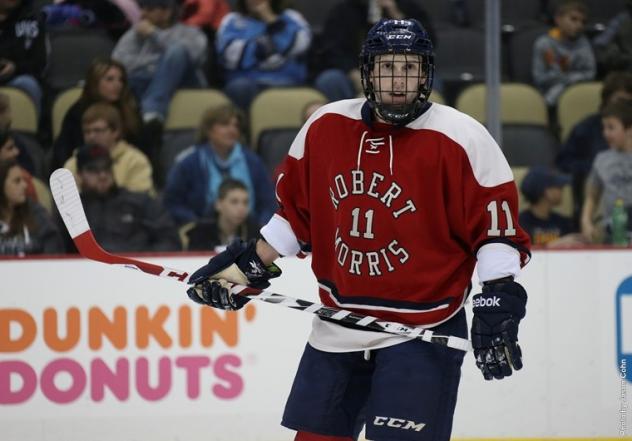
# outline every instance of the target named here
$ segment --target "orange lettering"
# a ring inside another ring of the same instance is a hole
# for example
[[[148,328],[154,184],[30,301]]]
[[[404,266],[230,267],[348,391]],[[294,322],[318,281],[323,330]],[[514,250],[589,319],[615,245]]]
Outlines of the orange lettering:
[[[27,349],[34,341],[36,334],[36,325],[35,321],[29,313],[23,310],[17,309],[2,309],[0,312],[0,353],[7,352],[18,352]],[[22,334],[17,340],[12,340],[10,335],[11,321],[20,325],[22,329]]]
[[[146,348],[149,344],[149,337],[153,336],[157,343],[164,348],[169,348],[172,344],[172,340],[165,330],[163,326],[169,315],[170,311],[167,306],[162,306],[158,308],[153,317],[150,317],[148,308],[143,306],[138,308],[136,312],[136,343],[139,348]]]
[[[187,348],[191,346],[192,341],[191,318],[191,308],[187,305],[179,307],[179,343],[182,348]]]
[[[97,350],[101,348],[103,343],[103,336],[105,335],[112,345],[118,349],[124,349],[127,345],[127,312],[124,307],[119,307],[114,308],[113,319],[111,320],[98,308],[94,307],[89,310],[89,347],[93,350]]]
[[[214,333],[218,333],[225,342],[227,346],[232,347],[236,346],[238,341],[238,336],[237,313],[234,311],[225,312],[223,321],[218,311],[208,307],[200,308],[201,326],[200,325],[201,336],[201,342],[204,347],[209,347],[213,345]]]
[[[63,339],[59,337],[59,328],[57,324],[57,313],[55,309],[51,308],[45,309],[43,316],[44,340],[51,349],[58,352],[63,352],[68,351],[77,345],[80,337],[80,312],[78,308],[74,307],[68,310],[66,314],[66,337]]]

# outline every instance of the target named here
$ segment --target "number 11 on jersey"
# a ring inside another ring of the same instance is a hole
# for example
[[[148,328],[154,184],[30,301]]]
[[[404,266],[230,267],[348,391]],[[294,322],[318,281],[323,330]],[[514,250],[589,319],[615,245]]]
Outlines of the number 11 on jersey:
[[[501,231],[499,228],[499,213],[497,201],[491,201],[487,206],[487,210],[490,214],[491,218],[490,228],[488,231],[488,236],[495,237],[501,236]],[[506,218],[506,224],[507,228],[502,232],[502,236],[512,236],[516,235],[516,230],[515,230],[510,208],[507,201],[502,201],[501,208]]]

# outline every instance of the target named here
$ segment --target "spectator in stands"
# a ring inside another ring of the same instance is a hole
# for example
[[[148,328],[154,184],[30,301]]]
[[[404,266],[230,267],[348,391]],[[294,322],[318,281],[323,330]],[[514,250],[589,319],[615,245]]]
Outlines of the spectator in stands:
[[[134,0],[56,0],[52,3],[41,8],[46,15],[46,19],[49,29],[61,26],[78,26],[86,28],[98,28],[105,29],[114,40],[118,39],[129,27],[140,19],[140,9]]]
[[[609,72],[617,70],[624,71],[632,71],[632,0],[626,0],[625,6],[625,10],[613,18],[608,24],[605,30],[593,40],[593,45],[600,72]]]
[[[219,28],[221,21],[231,10],[230,5],[224,0],[182,0],[182,7],[181,22],[187,25],[197,27],[201,29],[216,32]]]
[[[519,216],[520,225],[530,236],[533,245],[554,246],[580,245],[586,243],[585,239],[579,234],[574,232],[572,225],[572,219],[554,212],[553,209],[561,204],[563,187],[570,183],[570,177],[560,175],[543,166],[535,166],[530,169],[521,184],[521,190],[525,198],[530,203],[529,207],[521,212]]]
[[[320,43],[314,52],[315,64],[325,68],[317,77],[314,84],[330,101],[357,97],[362,91],[360,72],[358,65],[358,55],[367,32],[380,18],[410,18],[417,19],[428,32],[432,41],[436,43],[435,32],[429,16],[417,0],[342,0],[331,9],[326,20]]]
[[[608,149],[608,144],[603,136],[602,115],[598,112],[585,118],[574,127],[556,158],[556,164],[559,169],[571,175],[573,183],[573,193],[575,204],[574,217],[577,221],[580,215],[582,202],[584,198],[584,187],[586,178],[591,168],[594,159],[598,152]],[[612,72],[605,78],[601,94],[601,109],[621,99],[632,99],[632,72]]]
[[[215,212],[211,218],[198,221],[187,233],[189,250],[214,250],[219,251],[237,238],[247,241],[257,237],[261,226],[250,217],[248,188],[240,181],[230,178],[226,178],[219,187],[217,199],[214,204]]]
[[[96,59],[92,63],[87,73],[81,96],[68,110],[64,117],[60,133],[53,145],[53,168],[58,168],[69,158],[74,150],[84,144],[81,121],[84,111],[91,105],[98,102],[110,103],[117,108],[122,117],[122,137],[129,142],[136,145],[140,144],[142,126],[140,114],[136,100],[129,87],[125,67],[117,61],[110,59]]]
[[[32,174],[21,164],[20,160],[21,152],[14,138],[14,134],[7,128],[3,129],[0,128],[0,162],[15,161],[21,166],[23,177],[26,183],[26,193],[28,198],[38,203],[38,198],[34,186]]]
[[[184,87],[191,88],[206,87],[207,83],[202,68],[207,54],[207,38],[199,29],[177,22],[178,7],[175,0],[138,0],[141,10],[141,20],[121,37],[113,51],[112,57],[125,65],[131,87],[141,103],[141,111],[144,121],[154,130],[161,133],[171,98],[177,89]]]
[[[153,193],[152,168],[146,156],[139,150],[122,139],[122,125],[121,116],[117,108],[110,104],[101,102],[94,104],[87,108],[83,114],[81,122],[85,143],[89,145],[97,145],[109,151],[113,161],[113,173],[117,185],[130,191],[137,192],[146,192]],[[71,171],[77,176],[76,150],[74,155],[63,166]]]
[[[268,221],[276,209],[276,204],[272,182],[261,159],[254,153],[239,142],[243,123],[243,114],[234,105],[224,105],[206,110],[201,120],[198,136],[198,144],[182,152],[169,172],[164,192],[164,203],[178,224],[183,224],[210,217],[214,208],[221,182],[229,177],[242,181],[248,189],[249,199],[249,208],[258,222],[262,224]]]
[[[613,208],[617,199],[622,199],[625,207],[628,212],[628,219],[632,220],[632,100],[621,100],[606,106],[602,112],[602,119],[604,130],[604,136],[610,148],[597,154],[587,181],[585,197],[581,220],[582,233],[593,241],[598,241],[602,238],[609,242],[609,234],[608,230]]]
[[[181,247],[175,224],[159,202],[144,193],[131,192],[116,185],[114,176],[112,159],[108,150],[99,146],[82,146],[77,153],[78,180],[81,191],[81,197],[87,219],[98,242],[107,250],[112,252],[171,251],[179,251]]]
[[[251,102],[260,91],[270,86],[295,86],[304,84],[307,78],[307,67],[305,57],[312,38],[309,25],[298,11],[285,8],[283,0],[238,0],[236,12],[226,15],[217,34],[216,46],[220,62],[224,69],[226,83],[225,92],[239,108],[247,112]]]
[[[43,207],[29,199],[26,194],[27,184],[24,178],[23,170],[15,160],[0,161],[0,255],[21,256],[36,254],[54,254],[63,252],[63,243],[56,227]]]
[[[559,97],[568,86],[578,82],[592,80],[596,73],[596,65],[594,55],[589,41],[583,33],[588,16],[587,6],[581,1],[575,0],[563,0],[556,6],[554,18],[555,26],[546,34],[538,38],[534,44],[532,67],[532,73],[535,84],[542,92],[548,105],[552,107],[556,105]]]
[[[44,19],[31,8],[30,0],[0,0],[0,86],[9,86],[19,88],[28,94],[35,104],[39,115],[41,110],[42,90],[39,82],[42,78],[47,62],[47,54],[46,31]]]
[[[4,140],[0,144],[0,148],[7,149],[7,144],[10,140],[12,146],[11,151],[15,147],[17,154],[17,160],[22,167],[30,174],[35,173],[35,168],[33,160],[25,145],[26,141],[20,134],[11,131],[12,121],[12,115],[10,101],[8,95],[0,92],[0,138]]]

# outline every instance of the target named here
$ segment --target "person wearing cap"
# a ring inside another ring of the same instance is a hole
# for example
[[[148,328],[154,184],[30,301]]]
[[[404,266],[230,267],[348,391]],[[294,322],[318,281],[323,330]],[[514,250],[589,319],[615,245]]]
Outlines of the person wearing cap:
[[[88,107],[82,115],[82,131],[85,144],[97,144],[109,151],[113,161],[113,172],[117,185],[130,191],[154,193],[152,177],[152,167],[146,156],[138,149],[122,139],[123,128],[121,116],[117,108],[110,104],[102,102],[98,102]],[[65,162],[64,167],[77,175],[76,153]]]
[[[578,245],[586,243],[579,234],[573,234],[572,222],[570,218],[559,214],[552,210],[561,204],[562,198],[562,188],[570,183],[570,177],[558,174],[543,166],[534,166],[529,171],[522,182],[521,187],[522,194],[529,203],[529,207],[521,212],[519,216],[519,223],[530,236],[533,245],[549,246]]]
[[[175,225],[169,215],[159,202],[144,193],[131,192],[116,185],[113,170],[113,161],[107,149],[97,145],[87,145],[79,148],[76,154],[78,181],[82,201],[87,219],[98,242],[107,250],[113,252],[137,252],[146,251],[153,252],[176,251],[181,249],[180,241]],[[74,248],[71,242],[66,242],[70,252]]]
[[[160,130],[165,120],[172,95],[179,87],[196,88],[206,87],[207,83],[202,69],[206,59],[207,49],[207,38],[199,29],[176,22],[177,5],[175,0],[138,0],[141,11],[141,19],[120,38],[112,53],[112,57],[125,65],[129,78],[130,86],[139,99],[144,122],[150,123]]]

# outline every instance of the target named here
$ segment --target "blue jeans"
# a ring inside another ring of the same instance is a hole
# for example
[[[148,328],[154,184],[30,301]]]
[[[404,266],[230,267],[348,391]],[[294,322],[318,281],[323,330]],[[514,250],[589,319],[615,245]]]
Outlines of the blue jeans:
[[[7,83],[6,86],[14,87],[19,89],[25,92],[32,100],[36,108],[38,117],[39,117],[41,108],[42,91],[41,87],[38,82],[33,76],[29,75],[19,75],[14,78]]]
[[[354,98],[357,96],[354,86],[348,76],[341,69],[327,69],[319,74],[314,82],[314,87],[325,95],[329,101],[338,101],[338,100]]]
[[[155,72],[137,71],[130,73],[129,78],[130,87],[139,99],[142,113],[158,113],[165,120],[168,110],[169,104],[173,95],[178,88],[202,88],[207,86],[206,81],[199,73],[192,61],[187,51],[182,45],[172,44],[164,53],[160,59]]]
[[[258,93],[265,89],[267,86],[260,84],[250,78],[240,77],[227,82],[224,91],[234,104],[247,113],[249,110],[250,105]]]

